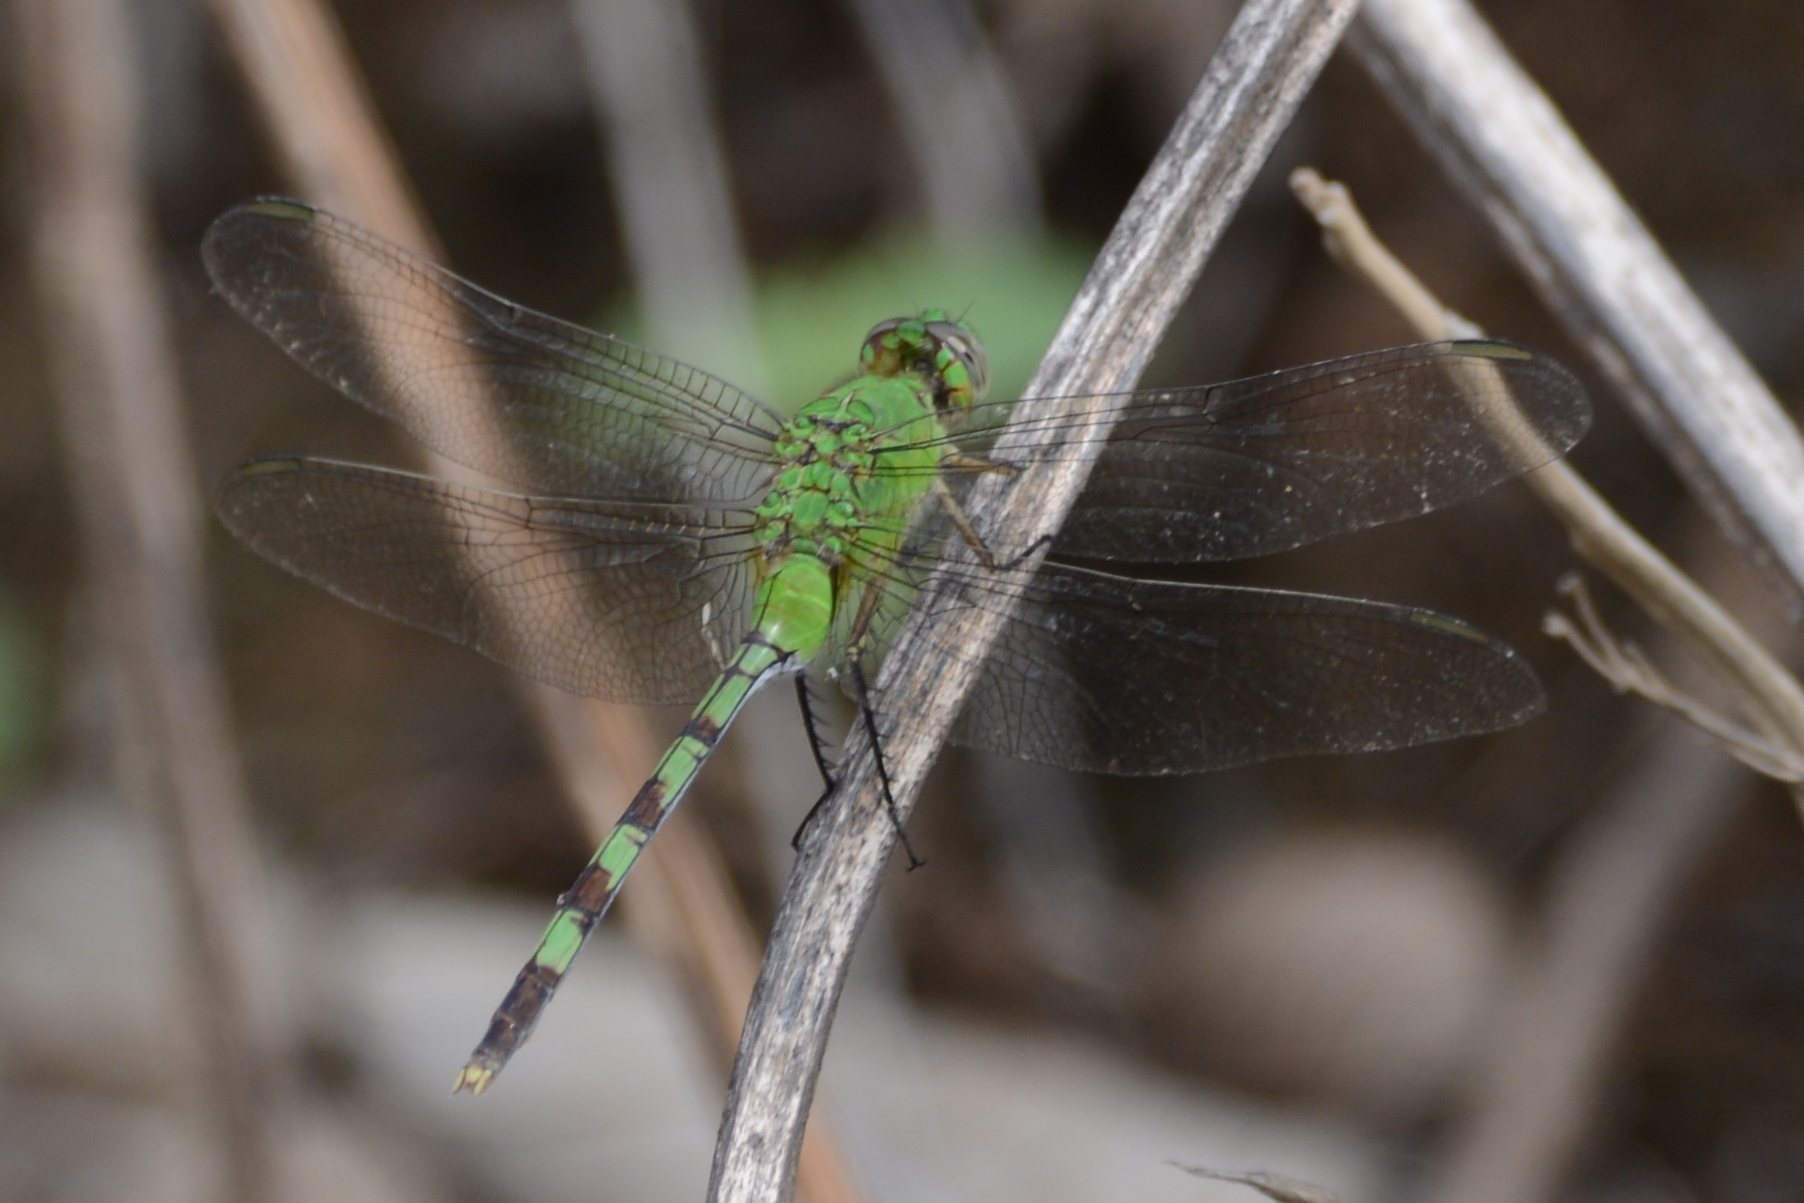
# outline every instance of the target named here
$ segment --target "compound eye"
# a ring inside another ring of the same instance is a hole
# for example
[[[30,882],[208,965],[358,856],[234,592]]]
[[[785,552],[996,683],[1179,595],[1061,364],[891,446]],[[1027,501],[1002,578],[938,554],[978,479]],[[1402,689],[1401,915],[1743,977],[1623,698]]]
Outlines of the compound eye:
[[[880,340],[883,336],[897,329],[908,319],[901,317],[893,317],[880,322],[871,328],[864,339],[867,343]]]
[[[902,350],[893,336],[909,319],[903,318],[891,318],[879,323],[868,332],[860,351],[860,361],[866,370],[882,375],[891,375],[903,369]]]
[[[975,337],[956,322],[932,323],[930,329],[943,348],[951,352],[965,368],[971,383],[972,402],[980,401],[987,393],[989,370],[987,356]]]

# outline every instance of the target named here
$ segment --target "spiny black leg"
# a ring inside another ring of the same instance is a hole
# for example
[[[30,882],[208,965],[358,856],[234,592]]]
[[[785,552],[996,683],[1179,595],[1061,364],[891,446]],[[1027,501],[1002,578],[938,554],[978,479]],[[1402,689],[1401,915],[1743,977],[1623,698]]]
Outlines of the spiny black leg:
[[[824,742],[819,732],[805,673],[797,673],[795,677],[798,702],[813,755],[824,783],[829,790],[835,785],[834,772],[827,760]]]
[[[925,864],[913,847],[896,805],[874,713],[869,701],[869,688],[860,662],[854,658],[850,666],[858,692],[858,703],[869,732],[875,761],[888,813],[909,861],[908,868],[911,872]]]
[[[806,673],[797,673],[796,680],[798,702],[813,755],[824,783],[824,790],[792,835],[792,849],[799,851],[803,835],[832,794],[836,784],[833,771],[828,762],[823,741],[820,735],[807,686]]]

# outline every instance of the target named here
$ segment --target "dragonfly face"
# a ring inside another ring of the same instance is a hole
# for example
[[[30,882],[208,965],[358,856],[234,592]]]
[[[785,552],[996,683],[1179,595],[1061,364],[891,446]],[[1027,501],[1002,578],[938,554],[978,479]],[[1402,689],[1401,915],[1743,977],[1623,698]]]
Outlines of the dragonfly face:
[[[927,310],[916,316],[891,318],[874,326],[867,336],[860,354],[861,365],[867,373],[878,375],[917,374],[930,388],[940,418],[952,425],[986,396],[989,380],[988,356],[973,332],[942,310]]]

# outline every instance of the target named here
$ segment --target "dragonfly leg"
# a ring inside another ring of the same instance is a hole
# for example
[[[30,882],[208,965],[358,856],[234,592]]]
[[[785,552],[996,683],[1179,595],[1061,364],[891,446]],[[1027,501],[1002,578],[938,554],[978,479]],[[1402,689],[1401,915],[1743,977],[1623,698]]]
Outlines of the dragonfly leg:
[[[871,735],[873,750],[888,812],[908,859],[910,872],[925,864],[912,845],[895,803],[873,711],[868,702],[868,689],[862,668],[857,660],[852,659],[852,672],[859,694],[860,711]],[[802,677],[798,676],[798,697],[817,764],[827,786],[797,828],[792,840],[792,848],[799,851],[802,839],[808,828],[831,797],[837,784],[827,764],[822,743],[818,735],[810,699]]]
[[[1054,541],[1054,534],[1043,534],[1030,543],[1027,548],[1017,555],[999,566],[1002,571],[1012,570],[1030,558],[1041,549],[1050,546]]]
[[[942,467],[958,468],[970,471],[1016,475],[1021,470],[1014,465],[982,456],[968,453],[955,453],[942,458]]]
[[[1014,568],[1053,542],[1053,535],[1045,534],[1036,539],[1023,551],[1005,562],[998,560],[974,527],[956,499],[942,481],[936,479],[934,487],[935,496],[962,537],[973,550],[984,567],[992,571],[1006,571]]]
[[[826,786],[830,790],[834,784],[834,772],[827,759],[824,740],[820,734],[805,673],[798,672],[795,677],[798,701],[805,728],[817,767]]]
[[[797,696],[802,716],[814,758],[824,783],[823,791],[796,829],[792,837],[792,849],[799,851],[803,835],[832,794],[835,784],[833,770],[828,763],[824,743],[819,732],[805,673],[797,673],[796,678]]]
[[[935,478],[932,488],[936,499],[964,540],[972,549],[986,569],[994,570],[998,569],[998,561],[988,546],[975,529],[965,512],[943,481]]]
[[[858,703],[871,738],[873,753],[889,816],[909,861],[908,870],[913,871],[927,863],[917,853],[911,842],[895,802],[887,766],[882,749],[882,741],[878,731],[874,712],[869,702],[869,689],[860,661],[854,657],[849,664],[858,692]]]

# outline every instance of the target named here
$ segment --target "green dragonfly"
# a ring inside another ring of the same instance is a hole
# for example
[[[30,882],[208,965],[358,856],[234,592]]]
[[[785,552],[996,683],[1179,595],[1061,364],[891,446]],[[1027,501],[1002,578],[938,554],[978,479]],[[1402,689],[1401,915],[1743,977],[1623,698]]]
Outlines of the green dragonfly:
[[[1013,584],[963,515],[960,500],[977,476],[1025,469],[988,453],[1003,422],[1030,423],[1052,438],[1041,459],[1076,456],[1095,435],[1073,420],[1037,415],[1034,399],[988,403],[985,352],[966,326],[937,311],[879,323],[863,343],[856,374],[787,418],[724,381],[641,348],[515,305],[347,221],[293,200],[264,199],[229,210],[203,240],[205,266],[226,300],[310,371],[445,458],[518,491],[297,455],[253,459],[222,482],[215,505],[225,525],[261,555],[353,603],[469,646],[525,674],[576,693],[635,703],[701,703],[570,891],[458,1080],[456,1089],[481,1092],[520,1045],[627,874],[752,692],[779,674],[822,674],[846,687],[879,737],[885,709],[865,686],[917,598],[938,598],[929,629],[956,642],[965,614],[1005,606],[1013,613],[951,737],[956,743],[1077,770],[1140,775],[1189,773],[1284,756],[1393,748],[1507,728],[1539,712],[1542,690],[1515,652],[1459,620],[1425,610],[1307,593],[1142,579],[1103,570],[1103,564],[1185,564],[1266,554],[1451,505],[1535,465],[1495,444],[1472,406],[1474,388],[1512,393],[1543,462],[1573,446],[1590,420],[1582,387],[1560,364],[1504,341],[1449,342],[1383,350],[1207,387],[1145,390],[1124,398],[1087,488],[1029,584]],[[959,574],[958,589],[921,591],[933,570]],[[952,540],[969,544],[975,557],[946,557]]]

